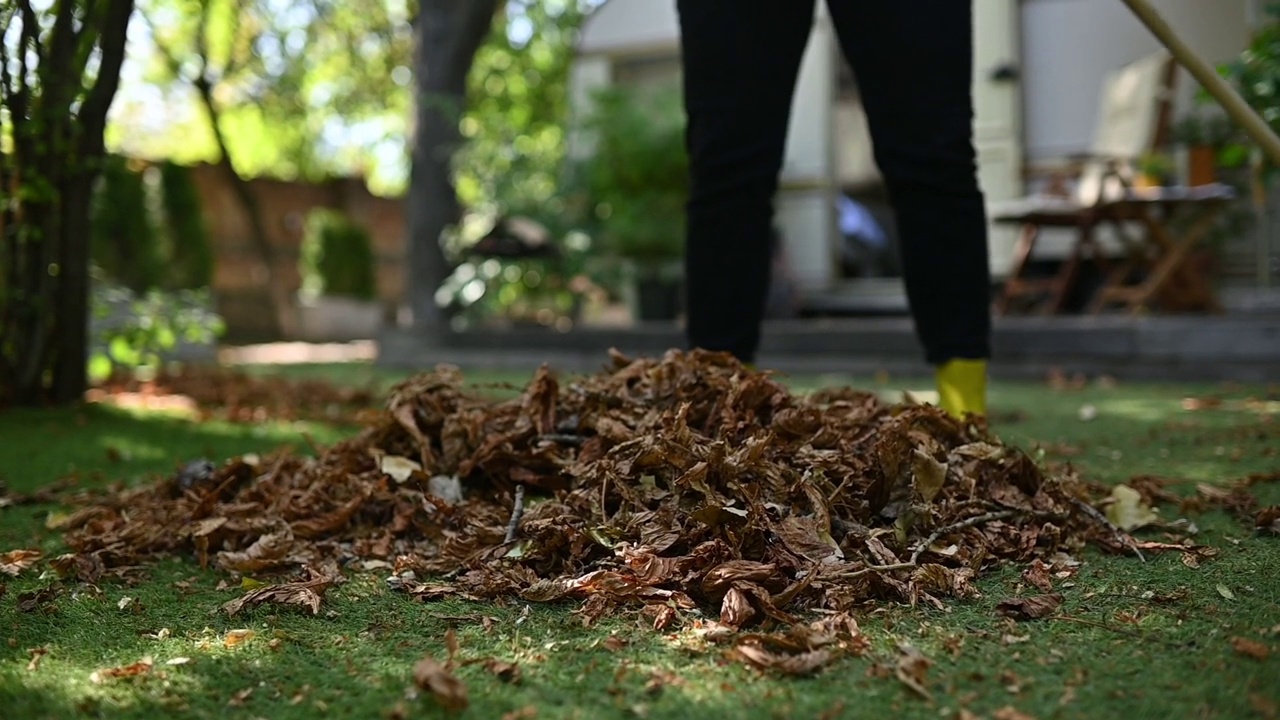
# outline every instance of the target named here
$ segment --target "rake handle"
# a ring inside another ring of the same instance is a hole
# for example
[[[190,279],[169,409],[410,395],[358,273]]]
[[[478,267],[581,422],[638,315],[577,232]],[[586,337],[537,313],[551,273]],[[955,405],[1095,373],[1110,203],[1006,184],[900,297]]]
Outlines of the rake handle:
[[[1122,0],[1130,9],[1221,106],[1231,119],[1235,121],[1262,149],[1273,163],[1280,165],[1280,138],[1252,107],[1214,69],[1183,42],[1147,0]]]

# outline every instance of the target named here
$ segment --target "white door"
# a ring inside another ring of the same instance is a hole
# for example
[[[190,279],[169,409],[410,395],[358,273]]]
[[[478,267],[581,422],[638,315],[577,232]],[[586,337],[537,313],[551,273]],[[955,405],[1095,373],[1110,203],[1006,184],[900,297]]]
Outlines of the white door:
[[[988,203],[1020,197],[1024,191],[1022,173],[1021,70],[1019,0],[973,0],[975,32],[974,43],[974,61],[975,143],[978,155],[980,183]],[[1000,278],[1007,274],[1011,264],[1016,228],[991,224],[989,237],[990,263],[993,275]]]

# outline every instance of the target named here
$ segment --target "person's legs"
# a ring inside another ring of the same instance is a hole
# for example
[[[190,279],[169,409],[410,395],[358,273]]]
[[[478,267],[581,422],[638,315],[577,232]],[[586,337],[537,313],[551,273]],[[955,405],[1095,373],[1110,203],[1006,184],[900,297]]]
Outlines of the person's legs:
[[[754,361],[769,283],[771,222],[796,76],[812,24],[814,0],[678,0],[691,181],[686,238],[687,337],[690,347],[729,352],[745,362]]]
[[[904,279],[908,298],[927,361],[936,366],[943,405],[956,414],[985,412],[985,364],[990,354],[989,272],[985,210],[977,178],[976,155],[973,145],[972,56],[972,6],[967,0],[912,0],[908,2],[875,2],[863,0],[828,0],[838,38],[856,77],[868,119],[876,161],[884,177],[898,222]]]

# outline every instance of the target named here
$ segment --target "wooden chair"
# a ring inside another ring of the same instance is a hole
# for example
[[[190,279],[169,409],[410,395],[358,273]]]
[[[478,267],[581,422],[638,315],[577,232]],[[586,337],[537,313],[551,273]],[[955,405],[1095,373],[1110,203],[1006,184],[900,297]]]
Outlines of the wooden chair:
[[[1169,128],[1177,68],[1171,56],[1161,51],[1110,73],[1104,82],[1093,142],[1087,154],[1071,159],[1074,189],[1068,192],[1048,193],[991,206],[990,212],[993,222],[1018,224],[1021,228],[1015,247],[1013,264],[997,303],[997,312],[1004,315],[1029,298],[1032,308],[1049,315],[1063,312],[1086,261],[1094,263],[1107,279],[1103,287],[1094,297],[1089,309],[1096,313],[1117,302],[1139,311],[1155,299],[1179,293],[1193,293],[1199,298],[1182,304],[1216,306],[1205,283],[1198,283],[1184,264],[1190,250],[1208,228],[1208,222],[1198,222],[1178,238],[1169,228],[1171,214],[1189,205],[1213,209],[1230,197],[1229,187],[1136,189],[1134,182],[1141,157],[1164,144]],[[1072,243],[1057,272],[1049,278],[1031,278],[1026,275],[1044,228],[1063,228],[1074,232]],[[1098,231],[1106,226],[1113,229],[1120,248],[1106,248],[1099,242]],[[1130,284],[1137,275],[1138,285]]]

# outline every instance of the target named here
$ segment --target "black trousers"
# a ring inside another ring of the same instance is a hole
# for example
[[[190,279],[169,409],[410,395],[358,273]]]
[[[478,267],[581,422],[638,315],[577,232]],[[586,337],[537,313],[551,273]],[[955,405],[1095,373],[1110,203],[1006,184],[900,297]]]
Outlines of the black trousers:
[[[875,160],[885,180],[898,223],[904,281],[916,331],[930,363],[990,356],[989,274],[984,203],[978,184],[973,136],[971,0],[827,0],[842,51],[855,73],[869,125]],[[691,187],[687,220],[686,270],[689,344],[693,347],[730,352],[745,362],[755,360],[770,270],[769,238],[795,81],[812,25],[815,0],[677,0],[680,21]]]

